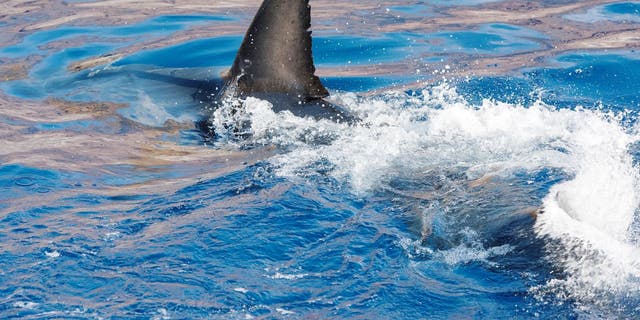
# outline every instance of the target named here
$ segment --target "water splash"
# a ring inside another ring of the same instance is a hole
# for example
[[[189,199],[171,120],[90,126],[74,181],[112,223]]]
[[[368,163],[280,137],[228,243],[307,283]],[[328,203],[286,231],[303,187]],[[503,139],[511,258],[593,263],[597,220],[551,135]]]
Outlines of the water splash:
[[[468,182],[497,176],[507,183],[523,172],[533,175],[543,169],[561,170],[567,178],[548,186],[547,196],[539,200],[542,206],[532,233],[546,242],[546,258],[561,272],[551,277],[547,284],[532,288],[530,292],[539,298],[552,293],[558,301],[575,301],[580,308],[600,299],[599,307],[619,305],[637,293],[640,274],[640,250],[631,240],[637,238],[637,231],[632,227],[640,193],[638,188],[639,176],[628,149],[638,138],[633,129],[626,128],[620,123],[624,115],[580,108],[558,109],[539,100],[528,106],[487,100],[478,105],[473,105],[460,96],[452,86],[444,84],[426,88],[418,93],[388,92],[368,97],[360,97],[350,93],[339,93],[334,96],[335,101],[363,120],[353,125],[299,118],[287,112],[274,113],[269,102],[253,99],[244,100],[245,112],[242,117],[251,124],[248,129],[252,137],[248,143],[277,144],[287,151],[268,159],[280,176],[292,178],[316,174],[327,174],[350,185],[355,194],[364,194],[388,189],[396,181],[411,181],[439,173],[457,171],[461,180]],[[431,256],[444,262],[451,260],[452,264],[486,260],[489,255],[508,253],[512,248],[497,246],[496,252],[484,250],[485,255],[470,256],[457,251],[471,248],[461,244]],[[462,193],[453,197],[473,197]],[[476,242],[476,249],[485,246],[480,242]]]
[[[589,121],[577,127],[570,138],[571,150],[576,160],[575,175],[573,179],[554,186],[544,200],[544,213],[539,216],[535,228],[537,235],[547,239],[548,258],[563,268],[563,278],[551,280],[544,288],[534,288],[535,292],[557,293],[562,292],[569,299],[576,299],[580,308],[590,313],[603,308],[625,309],[627,305],[636,305],[640,281],[640,249],[632,242],[639,234],[633,226],[640,196],[638,168],[634,167],[632,159],[628,151],[629,145],[637,140],[637,136],[627,133],[614,120]],[[605,312],[599,316],[612,316]],[[636,303],[629,304],[630,299]]]

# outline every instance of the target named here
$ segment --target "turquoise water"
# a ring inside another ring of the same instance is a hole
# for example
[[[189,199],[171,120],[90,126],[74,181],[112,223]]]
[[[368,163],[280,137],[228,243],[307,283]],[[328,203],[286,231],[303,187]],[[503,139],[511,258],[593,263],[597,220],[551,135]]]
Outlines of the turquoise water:
[[[477,31],[470,32],[466,31],[454,32],[441,32],[437,35],[445,39],[446,46],[440,48],[440,50],[451,52],[470,53],[478,53],[499,55],[504,54],[511,54],[539,49],[543,47],[541,40],[548,38],[540,33],[526,28],[505,24],[491,24],[489,25],[480,25]]]
[[[615,14],[621,14],[640,15],[640,3],[636,2],[628,2],[624,3],[616,3],[609,5],[605,7],[608,12]]]
[[[0,123],[22,130],[8,141],[39,135],[87,135],[84,145],[55,146],[66,166],[51,158],[49,162],[3,161],[0,165],[0,312],[2,318],[66,319],[317,318],[493,318],[634,318],[639,316],[640,232],[636,211],[639,195],[637,113],[640,108],[640,57],[636,51],[596,52],[568,52],[548,59],[545,66],[508,75],[441,80],[432,74],[330,75],[322,79],[333,94],[331,99],[362,119],[362,125],[352,125],[300,119],[288,114],[274,114],[264,101],[246,101],[252,136],[244,141],[224,136],[210,144],[193,128],[152,138],[154,144],[170,142],[220,156],[218,160],[192,160],[153,163],[122,153],[120,162],[94,163],[82,150],[103,142],[92,135],[114,137],[111,143],[123,145],[151,128],[162,128],[170,120],[192,122],[203,116],[195,90],[220,85],[219,74],[232,62],[242,35],[211,37],[136,52],[109,65],[74,73],[66,69],[71,63],[140,42],[142,37],[166,37],[195,25],[237,23],[235,19],[219,16],[161,16],[131,26],[66,27],[30,33],[20,43],[0,49],[0,57],[11,58],[42,55],[25,79],[0,83],[1,91],[25,102],[56,98],[79,102],[97,101],[128,104],[115,115],[102,118],[43,122],[0,114]],[[545,47],[546,34],[509,24],[491,24],[464,31],[444,30],[431,34],[397,32],[374,35],[314,31],[314,56],[319,71],[347,65],[361,67],[434,59],[432,53],[447,61],[450,54],[513,55]],[[49,48],[44,45],[67,39],[73,45]],[[479,1],[454,2],[458,5],[477,5]],[[408,8],[391,8],[403,14]]]
[[[584,13],[567,15],[567,18],[582,22],[591,23],[603,21],[613,21],[619,23],[636,23],[640,21],[640,2],[620,2],[611,4],[596,6]]]

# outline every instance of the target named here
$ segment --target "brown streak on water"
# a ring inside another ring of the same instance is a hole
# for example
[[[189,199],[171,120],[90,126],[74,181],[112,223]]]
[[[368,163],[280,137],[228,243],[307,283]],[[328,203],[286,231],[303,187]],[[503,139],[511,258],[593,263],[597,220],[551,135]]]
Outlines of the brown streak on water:
[[[472,29],[477,25],[489,23],[509,23],[530,28],[549,35],[551,39],[540,49],[522,54],[494,57],[479,55],[454,55],[456,64],[450,76],[507,74],[523,67],[533,67],[541,65],[536,56],[548,56],[571,50],[634,48],[640,47],[638,24],[624,24],[608,21],[601,21],[595,24],[576,22],[564,19],[563,15],[585,11],[592,6],[615,2],[615,0],[593,0],[570,4],[544,7],[534,2],[507,1],[490,3],[473,7],[436,7],[435,11],[445,15],[441,17],[415,17],[388,23],[393,15],[384,11],[388,7],[407,3],[402,1],[388,1],[382,5],[377,1],[362,1],[347,4],[329,0],[311,1],[315,31],[341,30],[359,34],[374,34],[378,32],[410,31],[425,33],[443,30],[455,30]],[[108,56],[100,56],[77,62],[69,66],[70,70],[78,71],[110,63],[122,57],[142,50],[163,47],[195,39],[232,34],[243,34],[245,26],[258,5],[256,1],[237,0],[233,1],[137,1],[112,0],[104,1],[69,3],[58,1],[31,1],[25,13],[24,3],[17,1],[8,1],[0,6],[10,13],[21,12],[26,16],[45,17],[35,24],[29,19],[10,20],[8,15],[1,19],[9,24],[0,28],[15,36],[3,43],[8,44],[17,42],[21,36],[32,30],[55,27],[65,24],[129,24],[163,14],[234,14],[247,20],[240,23],[218,23],[192,27],[188,30],[180,31],[170,37],[152,39],[120,49]],[[440,63],[425,64],[417,61],[403,61],[379,66],[351,66],[346,63],[339,67],[320,67],[317,73],[322,76],[359,76],[375,74],[386,75],[392,74],[404,75],[420,68],[426,71],[439,70],[444,66]],[[593,36],[593,30],[597,28],[608,35],[604,38]]]
[[[239,170],[275,153],[271,148],[258,149],[251,152],[217,150],[204,146],[184,146],[162,138],[168,135],[176,137],[180,130],[193,128],[193,124],[170,122],[159,128],[145,126],[122,117],[116,112],[127,105],[107,102],[80,103],[51,98],[40,101],[18,99],[0,92],[0,159],[1,163],[86,173],[90,175],[135,175],[142,172],[180,172],[179,176],[113,186],[99,185],[81,188],[82,192],[99,195],[121,195],[152,194],[172,192],[203,179],[211,179]],[[545,58],[570,50],[636,48],[640,46],[640,28],[638,24],[606,21],[590,24],[565,20],[562,15],[587,11],[589,7],[614,1],[587,1],[566,5],[543,7],[533,2],[506,1],[466,8],[435,7],[442,17],[416,17],[389,21],[393,16],[385,11],[388,6],[407,4],[402,1],[388,1],[381,5],[379,1],[367,0],[349,3],[331,0],[312,0],[314,30],[321,32],[344,32],[356,34],[374,34],[382,32],[407,31],[426,33],[444,30],[469,30],[481,24],[501,22],[519,25],[547,34],[551,40],[544,40],[542,49],[512,55],[498,56],[462,54],[449,54],[452,70],[447,73],[449,77],[506,74],[522,68],[540,66]],[[29,2],[9,0],[0,2],[0,22],[7,24],[0,27],[0,46],[12,45],[38,30],[57,28],[63,25],[124,25],[166,14],[231,14],[242,19],[238,22],[219,22],[194,26],[167,36],[153,37],[107,54],[72,63],[68,68],[76,72],[106,65],[139,51],[164,47],[196,39],[223,35],[242,34],[259,1],[236,0],[232,1],[191,0],[161,1],[156,0],[134,1],[117,0],[71,3],[38,0]],[[359,66],[344,65],[318,68],[320,76],[407,75],[419,68],[427,72],[444,68],[442,63],[425,64],[416,59],[377,65]],[[0,61],[0,82],[27,78],[29,70],[43,57],[32,56]],[[63,190],[11,200],[5,213],[49,203],[58,203],[81,191]],[[32,130],[37,124],[92,120],[108,121],[111,128],[108,132],[66,129],[54,131]],[[87,38],[51,42],[43,49],[59,50],[87,40]],[[123,201],[108,210],[128,210],[137,205],[137,201]],[[126,166],[128,171],[112,171],[119,166]],[[71,214],[90,208],[76,208]],[[247,202],[256,201],[248,195]]]
[[[184,146],[162,139],[163,134],[176,135],[180,129],[190,129],[194,125],[190,123],[172,123],[160,128],[148,127],[119,116],[115,111],[127,105],[102,102],[72,102],[50,98],[43,101],[20,100],[0,93],[0,120],[7,119],[12,121],[0,121],[0,161],[1,165],[16,164],[31,167],[84,173],[89,176],[87,181],[75,181],[83,187],[30,194],[8,200],[3,203],[7,207],[0,210],[0,216],[15,212],[22,212],[43,206],[60,205],[80,194],[100,196],[114,196],[168,194],[203,180],[216,178],[245,168],[273,154],[274,148],[258,148],[249,152],[226,150],[217,150],[204,146]],[[28,130],[35,125],[45,123],[61,123],[89,119],[109,120],[114,132],[99,133],[89,130]],[[76,213],[85,211],[102,210],[125,212],[139,206],[139,201],[121,200],[98,208],[73,204],[72,209],[64,210],[60,215],[70,215],[71,222],[77,220]],[[92,182],[106,176],[137,176],[145,172],[154,172],[154,177],[141,182],[125,182],[119,185],[108,185]],[[170,177],[162,177],[163,172]]]

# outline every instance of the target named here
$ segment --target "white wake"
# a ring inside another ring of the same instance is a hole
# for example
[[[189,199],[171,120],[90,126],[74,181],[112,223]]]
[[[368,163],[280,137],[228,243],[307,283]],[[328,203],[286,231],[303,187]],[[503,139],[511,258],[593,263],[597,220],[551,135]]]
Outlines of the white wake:
[[[233,116],[249,119],[253,143],[277,144],[287,151],[269,160],[281,176],[302,176],[311,174],[320,167],[338,180],[348,182],[355,193],[366,193],[382,187],[393,179],[417,177],[443,168],[462,171],[469,180],[490,176],[509,177],[519,170],[532,172],[546,168],[559,169],[571,178],[551,187],[547,196],[541,200],[543,213],[539,214],[533,232],[547,243],[547,257],[562,272],[546,285],[531,289],[533,293],[542,297],[548,293],[559,294],[587,308],[598,297],[620,300],[638,293],[640,286],[640,251],[634,241],[640,231],[633,228],[640,196],[638,168],[634,166],[629,150],[630,145],[638,140],[637,130],[623,126],[621,120],[622,115],[587,109],[559,109],[539,101],[529,106],[485,100],[479,105],[472,105],[447,84],[426,88],[416,96],[400,92],[391,92],[363,98],[349,92],[334,95],[333,100],[361,118],[361,123],[352,125],[298,118],[288,113],[274,113],[268,102],[250,98],[246,100],[244,113]]]

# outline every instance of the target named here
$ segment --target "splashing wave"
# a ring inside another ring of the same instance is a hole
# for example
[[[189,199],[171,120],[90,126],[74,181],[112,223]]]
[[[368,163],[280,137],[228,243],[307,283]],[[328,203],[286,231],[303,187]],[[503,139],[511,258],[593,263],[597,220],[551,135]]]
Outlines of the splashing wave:
[[[550,186],[546,197],[540,199],[541,209],[532,232],[546,243],[546,258],[563,272],[545,285],[530,290],[540,297],[560,290],[567,299],[576,300],[585,307],[598,297],[608,301],[637,294],[640,274],[640,250],[633,242],[639,232],[633,226],[640,194],[638,169],[633,164],[628,147],[639,139],[635,129],[621,125],[623,115],[581,108],[560,109],[540,101],[528,106],[485,100],[479,105],[470,104],[448,84],[426,88],[417,93],[389,92],[367,97],[360,97],[352,93],[339,93],[334,96],[335,101],[363,120],[353,125],[299,118],[287,112],[274,113],[269,102],[251,98],[244,101],[245,112],[233,115],[251,123],[248,129],[252,137],[248,143],[276,144],[286,151],[269,159],[279,175],[292,178],[322,172],[349,184],[357,195],[387,188],[392,181],[420,177],[428,173],[456,170],[469,181],[486,177],[508,178],[521,171],[532,172],[546,168],[560,169],[568,178]],[[217,124],[228,126],[229,120],[222,118]]]

